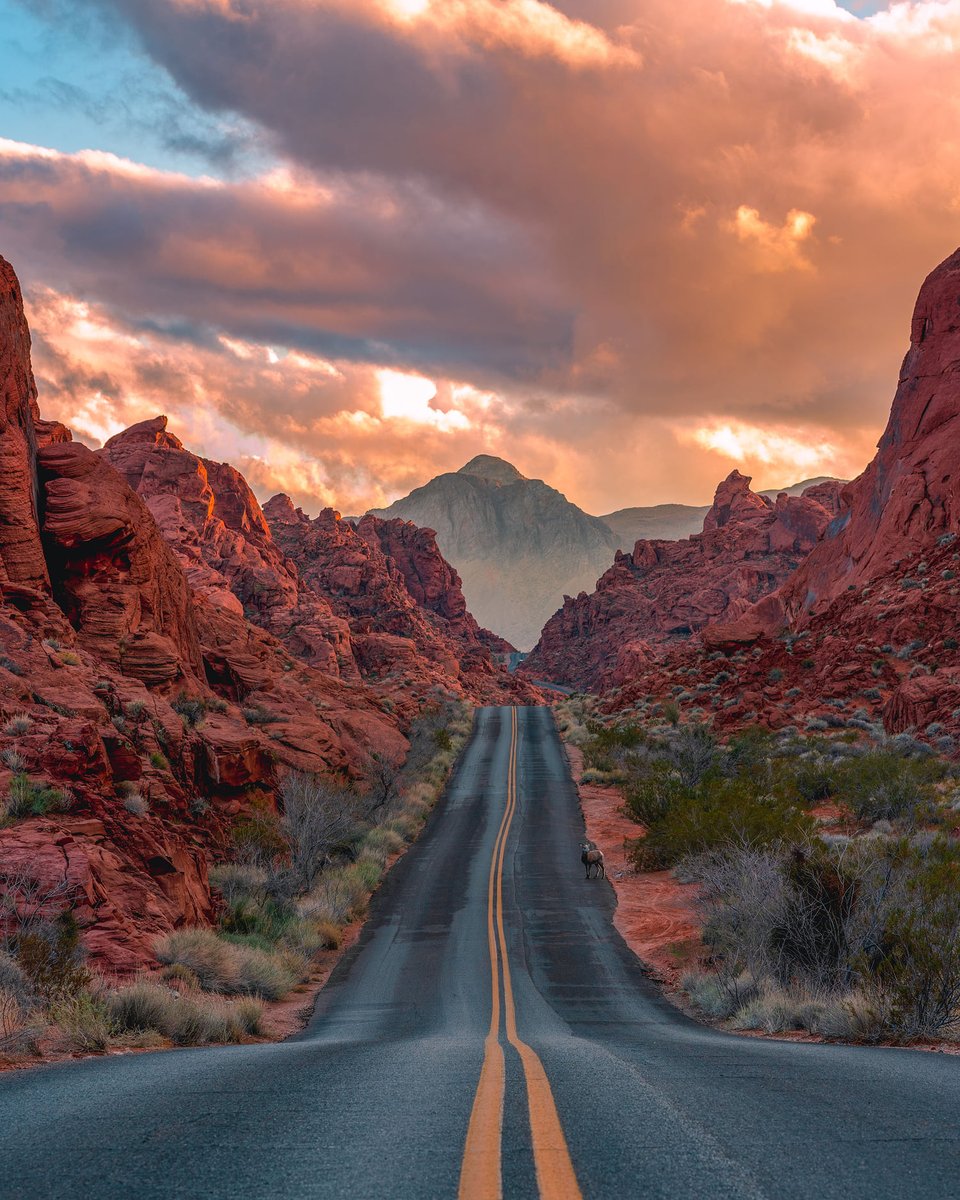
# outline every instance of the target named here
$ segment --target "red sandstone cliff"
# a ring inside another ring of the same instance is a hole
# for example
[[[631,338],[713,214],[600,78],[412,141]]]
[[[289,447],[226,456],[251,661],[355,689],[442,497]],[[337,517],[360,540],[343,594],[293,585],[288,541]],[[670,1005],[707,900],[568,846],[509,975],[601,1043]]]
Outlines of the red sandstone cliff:
[[[735,471],[718,486],[714,503],[706,516],[702,533],[679,541],[638,541],[630,555],[618,552],[613,566],[599,579],[595,593],[565,599],[563,607],[544,627],[540,642],[523,666],[529,675],[594,691],[629,681],[670,644],[686,640],[714,622],[737,618],[784,581],[815,545],[832,518],[840,485],[819,485],[818,500],[805,493],[798,498],[781,494],[774,503],[750,490],[750,479]]]
[[[960,658],[957,629],[960,624],[960,547],[960,472],[960,253],[959,249],[926,277],[915,308],[910,339],[888,421],[876,455],[862,475],[843,489],[841,514],[829,525],[822,541],[778,589],[736,619],[711,625],[703,634],[704,647],[689,646],[634,672],[616,703],[630,703],[640,697],[676,694],[682,705],[702,708],[709,683],[708,707],[722,726],[760,720],[776,727],[810,720],[838,728],[851,720],[881,722],[890,733],[911,729],[948,749],[960,739]]]
[[[214,915],[206,868],[235,818],[253,802],[272,804],[284,768],[354,774],[373,749],[397,761],[407,746],[402,730],[424,702],[444,692],[501,699],[525,688],[495,668],[469,615],[461,609],[449,567],[431,564],[430,537],[402,533],[404,570],[353,531],[339,549],[374,557],[408,607],[411,629],[422,623],[425,637],[387,636],[369,682],[363,681],[349,621],[305,577],[274,540],[266,519],[242,476],[228,465],[205,462],[185,450],[160,419],[134,427],[99,454],[73,442],[64,426],[39,420],[20,290],[11,267],[0,258],[0,894],[9,876],[25,872],[43,884],[67,882],[86,946],[99,967],[127,971],[149,960],[156,935]],[[44,815],[7,814],[14,784],[20,791],[56,787],[61,795]],[[326,557],[331,573],[337,568],[335,546]],[[416,587],[419,601],[406,589],[406,571]]]

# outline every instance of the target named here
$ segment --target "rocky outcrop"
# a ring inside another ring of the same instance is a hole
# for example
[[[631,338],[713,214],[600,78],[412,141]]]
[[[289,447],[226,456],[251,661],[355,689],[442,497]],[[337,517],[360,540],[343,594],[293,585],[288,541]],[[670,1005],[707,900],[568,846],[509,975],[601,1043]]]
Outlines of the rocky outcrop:
[[[534,693],[499,670],[463,603],[455,573],[441,559],[430,534],[408,528],[384,529],[375,521],[329,541],[323,570],[348,590],[359,563],[370,611],[351,628],[352,606],[326,599],[278,544],[255,497],[238,471],[191,455],[158,417],[118,436],[97,454],[74,442],[63,425],[40,420],[19,288],[11,268],[0,258],[0,895],[27,883],[72,905],[93,963],[107,973],[132,971],[150,959],[154,938],[174,927],[209,920],[215,911],[206,866],[228,844],[232,823],[254,805],[274,805],[283,773],[289,768],[357,777],[373,751],[400,762],[407,746],[403,731],[424,705],[445,695],[522,696]],[[387,603],[387,633],[376,632],[378,598]]]
[[[0,583],[21,588],[48,591],[50,581],[39,537],[37,476],[36,467],[37,441],[34,425],[37,392],[30,361],[30,336],[23,310],[20,286],[12,267],[0,257]]]
[[[294,562],[304,583],[327,599],[336,615],[348,622],[358,665],[363,675],[381,678],[401,671],[419,670],[431,686],[456,686],[478,701],[489,702],[534,696],[526,682],[507,675],[493,659],[501,641],[480,628],[466,607],[458,575],[439,552],[434,532],[400,520],[384,520],[367,514],[354,525],[329,508],[311,519],[282,495],[269,500],[264,510],[279,547]]]
[[[56,601],[77,633],[78,642],[114,669],[153,685],[173,684],[196,685],[202,670],[192,599],[185,577],[144,504],[109,466],[85,446],[71,442],[53,442],[37,452],[38,474],[44,499],[41,532]]]
[[[631,554],[617,553],[613,566],[599,579],[594,593],[565,598],[563,607],[545,626],[539,643],[522,668],[529,675],[580,688],[600,690],[630,682],[652,654],[663,653],[669,644],[684,641],[715,623],[739,618],[757,601],[775,590],[808,554],[830,522],[832,513],[811,496],[778,496],[776,502],[751,491],[749,478],[735,471],[718,486],[714,503],[704,519],[703,533],[678,541],[638,541]]]
[[[958,250],[925,279],[914,312],[910,339],[888,421],[875,457],[860,477],[842,489],[837,512],[818,545],[776,591],[734,621],[717,623],[704,632],[704,647],[687,647],[633,675],[616,704],[674,694],[680,703],[711,712],[722,727],[758,720],[776,727],[813,722],[814,729],[871,723],[895,734],[910,730],[948,750],[960,748],[960,583],[960,476],[955,468],[960,456],[960,255]]]
[[[903,362],[888,424],[879,442],[877,454],[862,475],[846,488],[846,514],[833,528],[821,547],[781,592],[784,615],[792,624],[801,624],[807,615],[823,611],[846,590],[861,588],[880,578],[898,574],[904,561],[918,550],[935,544],[939,536],[960,530],[960,476],[956,468],[960,447],[960,249],[937,268],[924,282],[913,314],[910,347]]]
[[[243,477],[232,466],[194,456],[169,430],[165,416],[142,422],[109,440],[101,453],[148,505],[196,591],[224,612],[238,615],[278,638],[291,654],[344,681],[378,680],[403,671],[414,694],[440,687],[487,701],[515,694],[516,686],[492,660],[495,639],[481,631],[467,610],[458,575],[438,551],[434,534],[405,522],[363,517],[356,526],[329,509],[311,521],[284,496],[274,497],[263,510]],[[217,678],[224,670],[219,661],[209,663]]]

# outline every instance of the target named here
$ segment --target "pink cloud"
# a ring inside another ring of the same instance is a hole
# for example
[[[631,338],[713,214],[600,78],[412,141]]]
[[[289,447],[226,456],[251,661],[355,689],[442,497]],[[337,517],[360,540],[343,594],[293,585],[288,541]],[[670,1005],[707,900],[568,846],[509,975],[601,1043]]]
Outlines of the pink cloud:
[[[594,511],[645,501],[707,498],[735,442],[760,484],[773,486],[794,476],[791,445],[824,448],[804,474],[865,464],[890,402],[913,301],[922,276],[960,241],[960,147],[953,128],[960,95],[960,0],[902,4],[862,21],[827,0],[596,0],[424,3],[420,0],[271,0],[101,0],[130,24],[197,103],[252,119],[283,166],[260,180],[190,181],[94,154],[68,156],[0,143],[0,247],[33,283],[95,303],[126,337],[163,339],[147,356],[130,344],[109,370],[130,408],[202,385],[205,407],[248,444],[251,463],[307,450],[317,465],[307,486],[350,505],[375,501],[485,448],[516,459],[525,473],[549,476]],[[426,377],[439,391],[419,412],[446,413],[456,388],[468,420],[381,421],[377,371]],[[92,347],[68,346],[71,369],[96,375],[104,366]],[[52,326],[44,339],[52,358],[64,349]],[[70,395],[70,372],[63,372],[56,400]],[[336,375],[307,367],[308,359],[333,364]],[[271,364],[271,347],[292,361]]]

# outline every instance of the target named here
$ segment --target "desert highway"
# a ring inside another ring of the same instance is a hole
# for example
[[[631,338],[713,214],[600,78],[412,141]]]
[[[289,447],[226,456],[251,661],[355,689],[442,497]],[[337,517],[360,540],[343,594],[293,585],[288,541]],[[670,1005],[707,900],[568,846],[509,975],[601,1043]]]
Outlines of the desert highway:
[[[375,898],[364,934],[324,988],[309,1028],[287,1043],[107,1057],[0,1075],[0,1197],[9,1198],[165,1197],[524,1198],[868,1198],[960,1197],[960,1058],[939,1054],[790,1043],[720,1034],[689,1021],[661,999],[612,926],[613,894],[607,882],[584,880],[577,847],[584,828],[566,762],[548,709],[483,709],[453,779],[419,843],[401,860]]]

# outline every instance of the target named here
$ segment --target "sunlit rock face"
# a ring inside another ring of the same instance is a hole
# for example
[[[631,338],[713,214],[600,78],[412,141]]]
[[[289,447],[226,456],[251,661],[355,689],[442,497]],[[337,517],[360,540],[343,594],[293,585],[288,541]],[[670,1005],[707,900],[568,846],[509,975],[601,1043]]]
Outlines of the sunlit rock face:
[[[841,489],[837,511],[819,542],[781,586],[737,617],[707,625],[698,639],[660,656],[635,657],[616,706],[629,705],[641,697],[675,695],[682,707],[698,707],[724,729],[759,720],[775,728],[814,722],[813,728],[842,728],[868,720],[895,734],[908,731],[951,753],[960,746],[960,475],[960,257],[958,250],[926,277],[914,310],[910,339],[888,421],[875,456],[861,476]],[[808,497],[831,509],[833,500],[813,488]]]
[[[538,645],[523,667],[529,674],[579,688],[601,690],[630,681],[658,649],[661,654],[668,644],[685,641],[714,623],[741,616],[758,600],[777,589],[815,545],[832,519],[836,486],[818,491],[829,507],[809,495],[777,497],[775,502],[750,490],[750,479],[735,470],[717,488],[714,503],[704,518],[703,532],[679,541],[639,540],[630,554],[618,552],[612,567],[600,578],[594,593],[565,598],[563,607],[545,626]]]
[[[328,513],[319,520],[331,590],[323,593],[273,532],[249,485],[235,468],[192,455],[159,418],[134,426],[96,453],[73,439],[65,426],[39,419],[20,289],[11,266],[0,258],[0,795],[45,796],[39,811],[29,806],[0,828],[0,898],[10,876],[26,875],[73,906],[92,964],[110,974],[128,974],[151,961],[156,937],[174,928],[210,921],[217,907],[206,874],[211,857],[225,854],[234,820],[276,802],[281,779],[290,768],[357,778],[374,750],[395,762],[406,753],[409,721],[444,695],[493,702],[535,699],[537,690],[502,670],[494,656],[498,643],[479,628],[466,609],[456,574],[443,560],[429,531],[368,517],[357,530]],[[363,619],[341,598],[357,565],[369,611]],[[279,528],[309,520],[282,499],[274,507]]]

